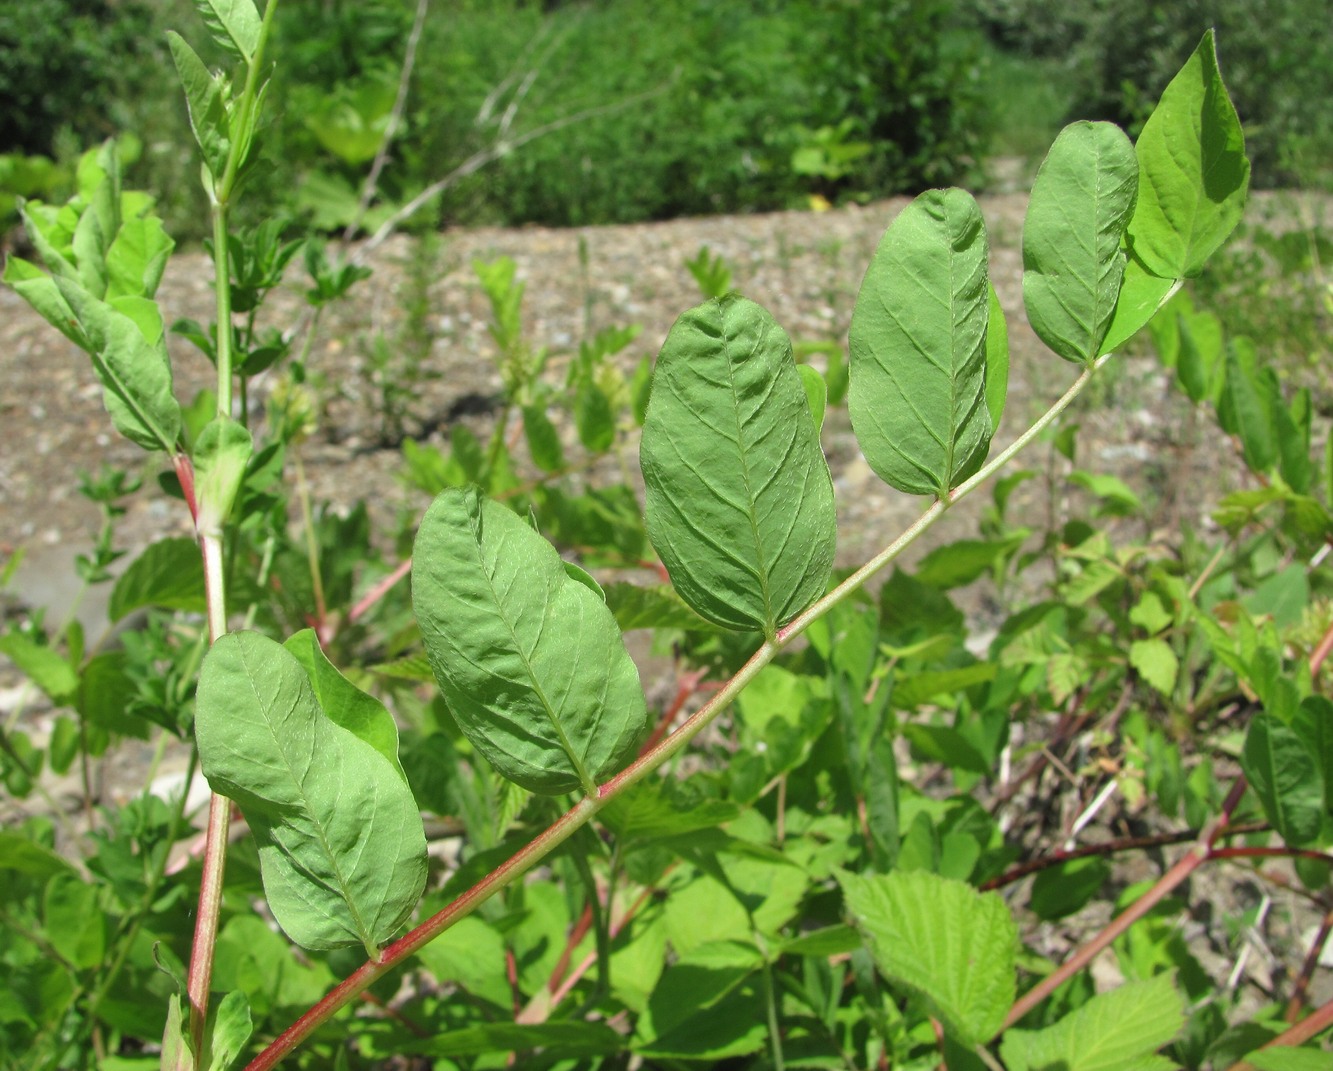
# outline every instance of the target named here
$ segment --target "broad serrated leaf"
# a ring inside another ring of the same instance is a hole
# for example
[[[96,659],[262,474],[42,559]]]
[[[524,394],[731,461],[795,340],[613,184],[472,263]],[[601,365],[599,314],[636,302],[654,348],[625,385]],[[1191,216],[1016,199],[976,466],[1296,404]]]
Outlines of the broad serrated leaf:
[[[172,373],[165,345],[160,337],[155,343],[148,341],[134,320],[106,303],[95,299],[77,284],[57,277],[54,283],[72,311],[86,337],[95,370],[102,384],[104,404],[118,431],[139,445],[151,450],[174,451],[181,425],[181,412],[173,393]]]
[[[647,712],[637,672],[610,611],[595,592],[569,575],[554,548],[518,516],[474,490],[441,492],[423,518],[415,544],[412,577],[413,601],[432,669],[455,719],[476,748],[505,776],[531,791],[552,794],[577,790],[594,793],[598,782],[623,767],[632,757],[647,728]]]
[[[1078,122],[1064,128],[1052,146],[1034,182],[1023,230],[1023,294],[1029,320],[1036,334],[1059,356],[1083,364],[1099,356],[1112,320],[1126,266],[1121,241],[1136,200],[1138,168],[1133,146],[1120,128],[1108,123]]]
[[[202,769],[214,789],[236,801],[246,816],[258,845],[265,892],[275,919],[292,940],[308,949],[329,949],[360,943],[372,955],[401,928],[424,890],[427,866],[424,832],[416,803],[398,771],[374,748],[328,718],[320,708],[303,665],[281,645],[253,632],[224,634],[211,648],[201,669],[195,725]]]
[[[1246,1061],[1259,1071],[1333,1071],[1333,1053],[1313,1048],[1298,1048],[1287,1046],[1274,1046],[1252,1052],[1246,1057]]]
[[[262,21],[253,0],[194,0],[195,6],[215,42],[228,53],[247,62],[253,59],[260,37]]]
[[[1195,276],[1240,221],[1247,195],[1250,171],[1241,124],[1218,71],[1213,32],[1210,28],[1178,74],[1169,83],[1138,138],[1139,200],[1128,229],[1130,248],[1153,275],[1171,279]]]
[[[774,633],[825,591],[834,558],[836,525],[832,482],[787,336],[765,309],[735,294],[701,304],[677,319],[658,357],[639,455],[646,486],[647,532],[682,598],[702,616],[726,628]]]
[[[906,493],[942,496],[977,470],[984,460],[993,430],[985,395],[986,343],[989,307],[986,232],[974,198],[959,189],[927,191],[915,199],[885,231],[866,273],[855,306],[849,336],[851,368],[848,407],[856,436],[868,464],[885,482]]]
[[[878,969],[888,979],[921,995],[963,1044],[984,1043],[1000,1030],[1016,995],[1015,960],[1018,941],[1017,928],[1003,900],[996,893],[981,894],[967,884],[924,871],[895,871],[890,874],[865,878],[847,873],[839,875],[849,913],[864,938]]]
[[[1000,1051],[1008,1071],[1165,1071],[1176,1066],[1173,1061],[1152,1055],[1180,1032],[1185,1024],[1185,1008],[1170,974],[1161,974],[1147,980],[1128,982],[1111,991],[1096,996],[1052,1026],[1040,1031],[1010,1029],[1004,1036]]]
[[[1267,818],[1290,846],[1298,847],[1311,843],[1319,834],[1324,818],[1324,787],[1319,767],[1297,731],[1266,711],[1260,711],[1251,721],[1241,758],[1242,770],[1258,796]]]
[[[319,644],[318,636],[313,629],[303,629],[287,639],[283,646],[296,657],[306,672],[321,710],[334,722],[374,748],[388,761],[406,782],[406,777],[399,760],[399,741],[396,723],[383,703],[359,689],[346,679],[328,659]]]
[[[1174,651],[1166,641],[1160,638],[1135,640],[1130,646],[1128,657],[1130,664],[1148,684],[1168,699],[1175,688],[1179,667],[1179,661]]]
[[[200,548],[196,539],[181,537],[161,540],[148,546],[116,581],[109,601],[108,618],[116,623],[135,610],[149,606],[199,613],[206,611],[205,581]]]

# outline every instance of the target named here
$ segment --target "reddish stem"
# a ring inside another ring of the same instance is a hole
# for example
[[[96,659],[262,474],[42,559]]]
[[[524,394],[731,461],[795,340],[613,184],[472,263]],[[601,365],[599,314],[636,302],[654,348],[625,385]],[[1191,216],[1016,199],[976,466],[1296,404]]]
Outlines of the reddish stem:
[[[703,668],[682,674],[676,693],[653,732],[640,749],[640,755],[646,754],[654,748],[661,739],[667,735],[671,725],[689,698],[701,689],[701,682],[706,672]]]
[[[348,613],[347,618],[348,624],[353,623],[368,611],[411,570],[412,560],[411,556],[397,566],[394,571],[374,585],[369,592],[352,607]]]
[[[579,919],[571,931],[561,956],[551,974],[548,984],[549,992],[556,992],[569,966],[574,950],[586,935],[591,927],[593,915],[591,903],[585,905]]]
[[[1050,995],[1062,984],[1090,964],[1092,960],[1182,883],[1210,856],[1214,844],[1230,824],[1230,820],[1247,787],[1246,779],[1242,775],[1237,777],[1216,820],[1203,834],[1196,845],[1164,874],[1153,887],[1072,956],[1015,1002],[1006,1019],[1001,1032],[1018,1022]]]
[[[1295,984],[1285,1012],[1285,1019],[1290,1024],[1296,1023],[1305,1004],[1311,981],[1333,928],[1333,908],[1330,908],[1325,914],[1318,932],[1310,947]]]

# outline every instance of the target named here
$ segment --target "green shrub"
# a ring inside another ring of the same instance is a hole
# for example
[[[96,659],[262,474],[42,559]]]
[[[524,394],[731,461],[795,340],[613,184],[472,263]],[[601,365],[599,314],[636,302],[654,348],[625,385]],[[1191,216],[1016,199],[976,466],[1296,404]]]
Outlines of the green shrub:
[[[1333,118],[1326,107],[1312,106],[1312,102],[1333,100],[1333,35],[1326,0],[1185,0],[1169,4],[1134,0],[969,0],[984,30],[1002,47],[1032,56],[1062,58],[1068,67],[1073,93],[1067,118],[1108,119],[1137,130],[1175,70],[1175,59],[1210,25],[1218,31],[1220,61],[1227,73],[1228,88],[1244,123],[1257,186],[1275,186],[1295,181],[1326,182],[1333,171]]]
[[[58,131],[65,127],[83,141],[95,141],[116,132],[116,102],[128,99],[141,89],[149,49],[143,44],[153,20],[149,9],[137,0],[24,0],[0,5],[0,101],[0,151],[51,155]]]
[[[813,0],[796,3],[715,5],[689,0],[650,4],[637,0],[623,1],[559,14],[571,23],[560,61],[559,84],[530,119],[546,122],[576,106],[610,103],[658,90],[649,100],[569,127],[522,149],[487,178],[496,200],[512,222],[589,223],[776,208],[802,202],[810,193],[878,195],[913,190],[961,177],[975,152],[980,104],[974,54],[945,36],[950,4],[890,2],[862,5]],[[794,163],[798,154],[822,147],[831,137],[858,147],[842,165],[813,176]],[[481,20],[457,32],[491,35]]]

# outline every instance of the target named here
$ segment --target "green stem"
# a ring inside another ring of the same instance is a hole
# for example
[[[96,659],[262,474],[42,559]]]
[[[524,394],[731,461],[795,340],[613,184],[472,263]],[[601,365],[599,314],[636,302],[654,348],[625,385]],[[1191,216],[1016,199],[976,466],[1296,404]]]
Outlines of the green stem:
[[[268,1071],[366,988],[541,861],[593,818],[610,801],[663,765],[705,729],[773,659],[824,613],[856,591],[905,550],[943,515],[949,506],[973,492],[1049,426],[1086,387],[1101,366],[1110,359],[1110,354],[1089,363],[1067,392],[1017,440],[946,497],[935,501],[900,537],[767,641],[715,695],[677,730],[578,803],[529,844],[431,918],[383,950],[379,958],[367,961],[292,1025],[247,1066],[246,1071]]]
[[[216,415],[220,418],[229,418],[232,412],[232,324],[228,235],[228,203],[217,194],[212,204],[214,279],[216,314],[216,352],[217,400]]]

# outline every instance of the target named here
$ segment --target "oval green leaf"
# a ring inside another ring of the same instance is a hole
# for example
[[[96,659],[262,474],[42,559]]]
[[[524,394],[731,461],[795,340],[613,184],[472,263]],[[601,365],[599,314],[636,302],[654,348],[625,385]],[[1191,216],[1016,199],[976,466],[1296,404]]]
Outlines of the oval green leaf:
[[[640,460],[646,486],[647,533],[682,598],[705,619],[732,630],[760,629],[769,636],[825,592],[835,555],[836,527],[833,486],[788,336],[765,309],[735,294],[705,302],[678,318],[658,357],[642,438]]]
[[[849,336],[851,368],[848,408],[858,441],[869,466],[888,484],[907,493],[942,496],[981,467],[993,432],[985,395],[986,343],[988,322],[987,241],[981,214],[973,198],[962,190],[930,190],[916,198],[887,229],[867,270],[854,310]]]
[[[434,675],[463,733],[502,775],[531,791],[549,794],[578,790],[594,794],[598,783],[631,760],[647,728],[647,709],[636,669],[610,611],[592,588],[569,575],[554,548],[517,515],[473,490],[449,490],[441,492],[425,515],[415,543],[412,576],[414,606]]]
[[[1130,247],[1154,276],[1172,279],[1197,275],[1241,219],[1247,194],[1250,172],[1241,125],[1217,66],[1213,32],[1210,28],[1178,74],[1171,80],[1135,144],[1140,172],[1138,203],[1128,229]]]
[[[397,932],[410,915],[424,888],[427,866],[424,832],[417,805],[399,773],[380,751],[324,716],[302,663],[280,644],[252,632],[223,635],[212,647],[203,664],[198,691],[195,726],[202,768],[214,790],[237,801],[256,836],[266,897],[276,920],[293,941],[309,949],[329,949],[360,943],[372,955]]]
[[[1110,326],[1125,270],[1121,240],[1137,199],[1138,167],[1133,147],[1121,129],[1109,123],[1079,122],[1067,126],[1055,140],[1035,180],[1023,228],[1023,294],[1028,317],[1035,332],[1055,353],[1068,360],[1085,363],[1096,358]]]

